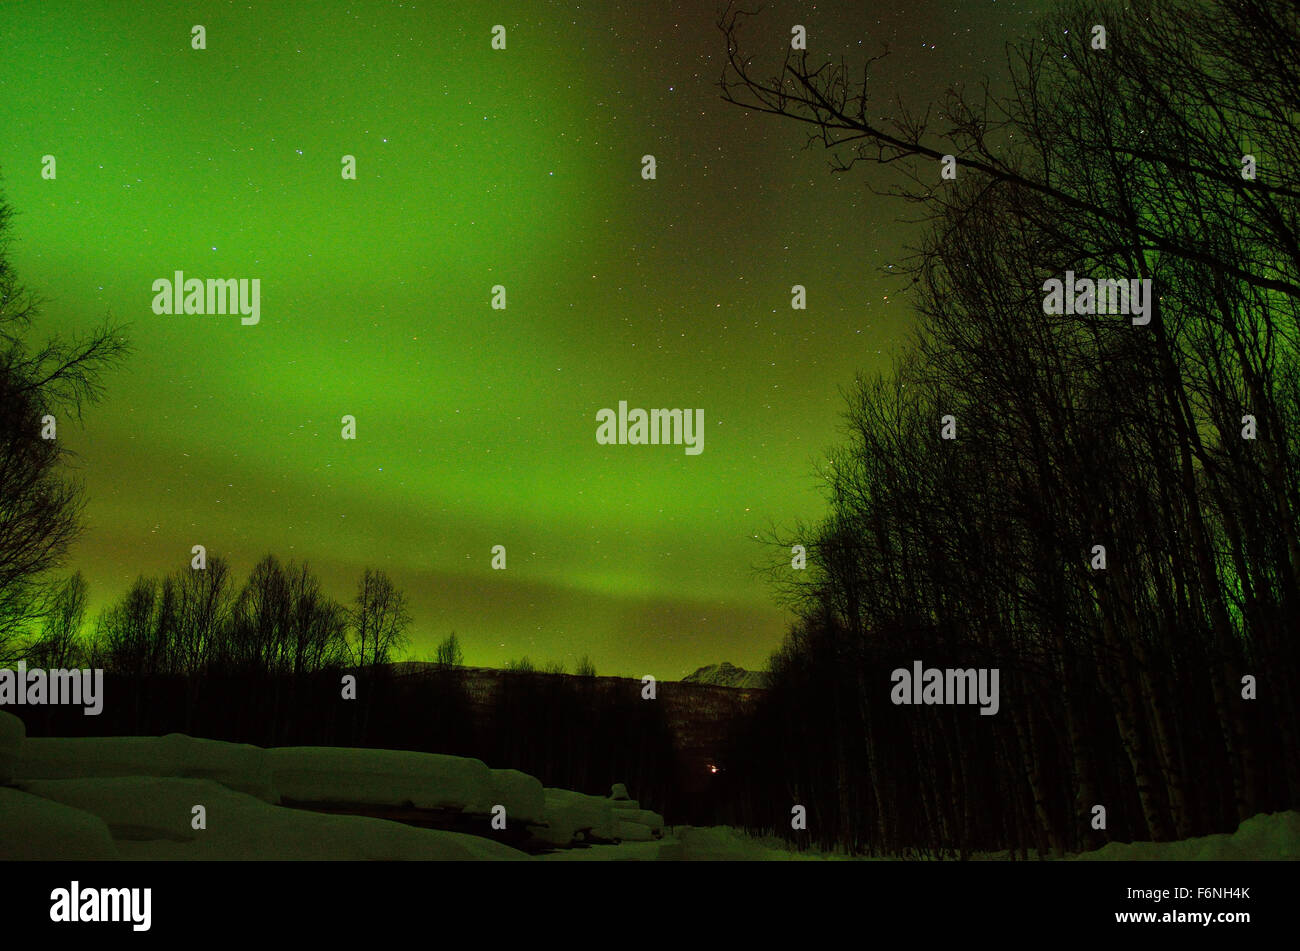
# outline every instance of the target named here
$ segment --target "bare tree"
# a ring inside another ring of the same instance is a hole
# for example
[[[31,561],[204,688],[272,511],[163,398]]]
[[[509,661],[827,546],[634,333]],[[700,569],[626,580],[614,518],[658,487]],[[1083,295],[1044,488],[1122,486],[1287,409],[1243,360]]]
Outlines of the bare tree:
[[[387,574],[382,570],[366,568],[359,583],[350,617],[355,640],[354,664],[359,667],[389,663],[395,653],[408,644],[406,629],[411,619],[404,594],[395,587]]]
[[[453,631],[446,639],[439,643],[435,656],[435,663],[442,667],[460,667],[463,663],[464,658],[457,634]]]
[[[919,328],[891,378],[858,381],[848,395],[848,441],[823,468],[831,517],[782,541],[808,545],[808,572],[776,571],[801,619],[772,663],[774,690],[742,753],[779,769],[822,816],[821,835],[858,849],[948,852],[988,846],[1056,853],[1099,843],[1084,818],[1102,789],[1124,790],[1125,805],[1111,808],[1107,835],[1160,839],[1221,831],[1258,812],[1292,807],[1300,795],[1299,654],[1293,624],[1300,607],[1300,242],[1300,190],[1279,171],[1300,161],[1296,7],[1278,2],[1137,0],[1130,4],[1068,2],[1009,57],[1012,96],[996,103],[949,98],[940,135],[898,108],[891,127],[845,67],[789,55],[779,76],[761,80],[735,44],[743,12],[724,16],[730,56],[723,95],[742,105],[800,121],[837,154],[836,169],[911,162],[913,187],[901,196],[927,205],[929,224],[913,269]],[[946,709],[903,716],[882,698],[883,673],[914,658],[940,656],[997,668],[1018,687],[988,731]],[[1043,278],[1067,272],[1151,280],[1150,319],[1141,328],[1112,312],[1046,313]],[[755,815],[772,815],[788,790],[753,771]],[[1276,691],[1243,704],[1242,674],[1265,668]],[[1090,49],[1082,23],[1110,29],[1106,55]],[[941,180],[937,161],[951,153],[962,174]],[[941,440],[940,421],[952,418],[958,434]],[[1246,174],[1261,154],[1272,170]]]
[[[1269,176],[1246,179],[1240,173],[1240,141],[1269,139],[1280,167],[1293,167],[1300,146],[1294,108],[1298,69],[1280,50],[1295,49],[1300,33],[1293,6],[1280,1],[1219,0],[1208,7],[1189,0],[1137,0],[1124,8],[1083,0],[1063,4],[1052,13],[1053,23],[1069,23],[1077,28],[1011,47],[1007,56],[1013,92],[1009,98],[993,99],[986,84],[977,97],[951,90],[940,112],[946,124],[936,130],[928,116],[913,116],[899,99],[883,104],[871,96],[870,69],[888,53],[866,59],[860,70],[829,60],[815,66],[807,49],[796,56],[787,41],[782,65],[772,74],[763,74],[741,47],[741,27],[753,14],[731,1],[718,22],[728,45],[720,86],[724,100],[751,111],[782,116],[808,128],[808,138],[832,151],[832,169],[845,173],[862,161],[892,166],[913,159],[908,175],[916,188],[888,192],[920,203],[943,196],[936,164],[948,158],[989,185],[1011,187],[1035,194],[1057,210],[1059,217],[1101,232],[1116,228],[1131,232],[1140,247],[1203,265],[1254,288],[1300,298],[1300,277],[1277,270],[1267,255],[1244,260],[1174,222],[1143,217],[1057,177],[1063,166],[1043,163],[1018,145],[1027,133],[1041,138],[1073,134],[1064,117],[1080,104],[1060,97],[1098,92],[1077,82],[1081,69],[1093,80],[1109,73],[1129,84],[1106,101],[1116,108],[1140,109],[1152,120],[1167,106],[1169,119],[1143,136],[1117,145],[1097,143],[1125,164],[1140,159],[1202,186],[1226,190],[1245,219],[1237,223],[1288,240],[1292,266],[1300,262],[1295,243],[1296,225],[1276,204],[1300,196],[1300,188]],[[1076,25],[1099,22],[1099,12],[1114,34],[1132,38],[1115,55],[1090,62],[1089,34]]]
[[[41,613],[49,571],[59,565],[79,530],[84,498],[80,484],[64,475],[71,453],[58,438],[49,438],[51,421],[56,428],[80,417],[84,406],[101,396],[101,374],[129,350],[117,329],[107,325],[83,337],[67,340],[54,335],[32,350],[27,339],[41,302],[20,285],[9,261],[8,242],[11,237],[12,209],[0,200],[0,662],[11,661],[21,651],[19,638],[30,634]]]
[[[154,635],[157,629],[156,612],[159,585],[156,579],[139,576],[120,603],[106,608],[98,616],[96,637],[102,644],[107,666],[115,671],[136,676],[142,676],[160,672],[157,646]]]
[[[178,594],[177,640],[172,649],[176,657],[176,668],[194,681],[206,671],[214,650],[220,642],[222,631],[230,622],[234,604],[233,580],[229,563],[218,555],[209,555],[204,569],[181,567],[174,573]]]
[[[40,636],[27,651],[28,662],[34,666],[52,669],[64,669],[78,666],[84,658],[85,650],[80,638],[87,605],[88,587],[82,573],[76,572],[54,590],[45,611]]]
[[[222,640],[222,646],[217,653],[222,667],[231,672],[246,673],[271,673],[279,670],[290,627],[291,600],[286,569],[276,556],[268,554],[255,565],[240,592],[233,607],[231,621]]]

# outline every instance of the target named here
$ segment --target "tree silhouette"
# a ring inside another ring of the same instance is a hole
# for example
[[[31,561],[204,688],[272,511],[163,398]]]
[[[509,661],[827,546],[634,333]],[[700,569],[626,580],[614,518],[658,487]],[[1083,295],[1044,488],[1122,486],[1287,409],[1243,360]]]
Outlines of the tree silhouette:
[[[80,665],[86,652],[79,638],[87,606],[88,586],[81,573],[77,571],[59,586],[52,588],[48,605],[43,612],[43,623],[39,637],[27,650],[27,660],[31,666],[52,669],[67,669]]]
[[[102,394],[102,374],[129,350],[118,329],[107,325],[85,336],[67,340],[55,335],[35,347],[29,339],[32,323],[39,313],[40,301],[20,284],[9,258],[13,210],[0,199],[0,663],[9,663],[23,652],[22,638],[32,634],[49,592],[48,572],[58,566],[78,533],[85,496],[79,483],[64,474],[72,454],[58,438],[43,438],[51,419],[55,426],[80,418],[83,408]]]
[[[942,136],[903,112],[888,125],[845,67],[788,56],[777,78],[761,81],[736,44],[744,14],[732,9],[721,23],[730,45],[724,97],[810,125],[844,172],[863,162],[913,163],[904,199],[924,203],[929,224],[911,267],[919,326],[891,376],[857,381],[848,395],[848,440],[822,468],[831,516],[781,543],[807,545],[810,569],[790,579],[788,559],[773,569],[802,618],[773,662],[773,691],[737,743],[731,772],[745,823],[776,829],[795,788],[817,820],[814,836],[857,849],[961,854],[978,847],[1061,853],[1114,837],[1165,839],[1231,829],[1240,819],[1300,802],[1296,696],[1300,669],[1293,619],[1300,608],[1300,366],[1299,193],[1281,171],[1299,161],[1295,7],[1277,3],[1067,3],[1009,56],[1011,96],[997,102],[948,97]],[[887,698],[890,671],[919,659],[932,666],[1000,668],[1006,698],[990,724],[952,707],[896,707]],[[1065,273],[1152,281],[1151,319],[1141,326],[1116,313],[1046,314],[1044,281]],[[1112,40],[1105,51],[1090,47],[1090,25],[1104,23]],[[957,179],[940,178],[938,159],[956,158]],[[1089,820],[1103,801],[1110,816],[1104,831]],[[1269,686],[1255,694],[1246,675]]]
[[[463,665],[464,656],[457,636],[454,631],[436,647],[435,663],[442,667],[459,667]]]
[[[354,662],[358,667],[388,663],[396,652],[409,642],[405,630],[411,619],[404,594],[396,588],[387,574],[382,570],[366,568],[359,583],[351,614],[352,629],[355,636],[355,649]]]

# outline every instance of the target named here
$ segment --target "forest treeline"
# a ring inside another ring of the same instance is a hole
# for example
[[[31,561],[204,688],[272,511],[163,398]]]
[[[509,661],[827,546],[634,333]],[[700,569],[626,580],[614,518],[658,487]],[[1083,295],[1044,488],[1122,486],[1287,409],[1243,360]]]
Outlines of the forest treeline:
[[[204,566],[185,565],[159,579],[140,575],[120,600],[102,610],[84,634],[88,586],[79,572],[53,589],[24,652],[30,665],[50,668],[95,667],[135,676],[180,675],[196,678],[208,675],[277,674],[300,676],[322,670],[388,664],[409,642],[406,631],[411,620],[405,596],[383,570],[365,568],[352,601],[346,605],[326,594],[308,563],[284,563],[269,553],[254,566],[244,583],[237,587],[229,564],[219,556],[206,557]],[[440,650],[459,651],[454,635]]]
[[[778,533],[775,578],[799,619],[771,663],[772,687],[759,711],[734,738],[726,769],[731,818],[751,829],[856,851],[964,855],[981,849],[1050,854],[1094,848],[1109,840],[1162,840],[1230,830],[1249,815],[1300,806],[1300,656],[1300,76],[1300,12],[1277,0],[1140,0],[1062,5],[1029,40],[1009,49],[1009,93],[1001,99],[951,96],[937,130],[904,116],[889,125],[851,68],[793,57],[769,80],[739,50],[755,21],[734,10],[722,22],[731,53],[723,95],[748,108],[810,123],[842,169],[911,167],[913,179],[894,191],[928,215],[927,236],[910,268],[919,327],[890,374],[857,380],[847,395],[846,437],[820,471],[830,510],[824,522]],[[970,706],[902,706],[891,702],[892,669],[925,666],[1000,669],[1001,711],[989,717]],[[1152,280],[1155,302],[1148,325],[1114,313],[1045,314],[1045,282],[1070,272],[1093,278]],[[791,830],[792,806],[808,809],[807,832]],[[790,550],[807,546],[808,570],[792,570]],[[944,155],[956,157],[956,179],[941,177]]]
[[[201,570],[185,565],[160,579],[140,576],[120,600],[102,610],[93,623],[85,624],[86,584],[79,573],[54,588],[24,653],[29,667],[104,669],[104,712],[88,718],[78,706],[39,706],[22,711],[30,735],[158,735],[172,732],[265,746],[312,745],[404,749],[476,757],[497,768],[516,768],[539,778],[543,783],[606,796],[613,782],[624,782],[651,807],[678,813],[691,807],[679,794],[683,767],[661,706],[641,700],[639,682],[596,677],[593,664],[583,657],[576,676],[566,676],[557,664],[539,672],[526,657],[497,672],[463,669],[463,649],[455,632],[441,642],[428,663],[396,663],[398,652],[408,644],[406,597],[382,570],[364,569],[352,601],[345,605],[326,594],[309,566],[267,555],[237,589],[228,563],[214,555]]]

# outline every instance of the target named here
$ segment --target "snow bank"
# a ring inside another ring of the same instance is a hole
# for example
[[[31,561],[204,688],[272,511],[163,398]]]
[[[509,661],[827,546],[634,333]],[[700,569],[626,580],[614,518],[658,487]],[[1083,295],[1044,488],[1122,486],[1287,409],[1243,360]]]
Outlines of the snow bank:
[[[1073,856],[1075,861],[1233,861],[1256,860],[1300,860],[1300,812],[1291,811],[1271,814],[1262,813],[1242,822],[1235,833],[1212,835],[1164,843],[1147,842],[1125,843],[1112,842],[1097,850]]]
[[[404,751],[309,747],[264,748],[170,734],[163,737],[40,738],[22,741],[22,722],[7,714],[0,714],[0,782],[8,778],[21,781],[135,776],[208,779],[271,803],[279,803],[281,795],[297,801],[387,805],[410,804],[418,808],[458,808],[468,812],[488,814],[497,803],[506,806],[507,818],[525,822],[541,821],[546,805],[541,781],[517,770],[491,770],[480,760],[445,755]]]
[[[14,789],[0,787],[0,860],[11,861],[34,860],[73,861],[116,860],[119,856],[107,825],[95,815]]]
[[[320,747],[281,747],[266,750],[273,780],[282,797],[300,802],[388,805],[410,805],[417,808],[457,808],[486,813],[497,800],[493,797],[512,781],[505,779],[495,781],[491,770],[480,760],[447,755],[406,751]]]
[[[618,838],[619,830],[611,800],[556,788],[545,788],[544,826],[532,830],[535,836],[545,842],[561,847],[594,839],[612,840]]]
[[[618,823],[620,838],[631,841],[646,841],[663,837],[663,820],[660,815],[649,810],[633,809],[616,809],[614,813]]]
[[[530,823],[543,821],[545,806],[544,789],[539,779],[514,769],[491,769],[492,801],[487,810],[470,810],[488,812],[491,805],[500,804],[506,806],[507,822],[516,821]]]
[[[495,805],[505,805],[507,821],[536,822],[543,818],[545,803],[542,782],[527,774],[513,769],[492,770],[478,759],[409,751],[316,747],[269,748],[266,753],[275,786],[284,798],[300,802],[399,806],[409,804],[416,808],[455,808],[471,814],[489,814]]]
[[[610,804],[613,810],[619,839],[640,842],[663,838],[663,817],[651,811],[641,809],[638,801],[630,798],[625,783],[616,783],[611,787]]]
[[[8,784],[13,778],[14,761],[25,739],[25,725],[20,718],[0,710],[0,785]]]
[[[547,788],[545,792],[545,827],[532,830],[536,837],[552,845],[562,847],[579,842],[588,842],[593,840],[642,842],[660,838],[663,834],[663,819],[657,813],[640,809],[636,801],[626,798],[605,798],[587,795],[563,789]],[[617,783],[611,792],[627,797],[626,788]]]
[[[119,777],[28,782],[24,787],[35,796],[97,816],[113,835],[120,857],[129,860],[432,860],[445,861],[525,858],[524,854],[489,839],[363,817],[325,814],[273,805],[210,780],[143,777]],[[206,829],[194,829],[194,808],[198,804],[206,810]]]
[[[158,737],[27,738],[14,762],[14,778],[21,781],[140,776],[210,779],[273,804],[279,800],[266,759],[266,751],[259,747],[197,738],[174,733]]]
[[[650,827],[637,823],[620,820],[618,824],[618,837],[625,841],[651,841],[657,837]]]

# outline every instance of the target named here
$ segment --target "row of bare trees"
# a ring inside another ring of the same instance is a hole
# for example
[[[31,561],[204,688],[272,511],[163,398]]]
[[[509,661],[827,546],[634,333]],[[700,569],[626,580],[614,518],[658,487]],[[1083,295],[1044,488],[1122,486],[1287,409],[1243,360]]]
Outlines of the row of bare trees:
[[[258,710],[258,726],[238,738],[276,744],[302,733],[306,719],[338,705],[342,672],[352,672],[361,682],[344,725],[336,711],[322,729],[345,732],[357,743],[365,737],[376,694],[389,679],[387,666],[408,643],[406,629],[410,619],[405,596],[382,570],[365,569],[352,604],[345,606],[323,592],[319,580],[306,563],[283,563],[272,554],[258,562],[238,589],[227,561],[210,556],[204,569],[183,567],[160,579],[140,576],[118,602],[103,609],[92,624],[84,624],[87,585],[79,573],[52,590],[39,615],[43,621],[24,651],[29,666],[56,668],[104,668],[112,679],[112,694],[128,707],[124,717],[112,721],[136,732],[152,729],[212,729],[212,709],[225,709],[236,695],[248,710]]]
[[[953,852],[1008,848],[1060,854],[1114,839],[1164,839],[1228,830],[1255,813],[1300,805],[1300,358],[1300,12],[1279,0],[1069,2],[1050,16],[1034,39],[1010,50],[1009,96],[972,102],[954,93],[939,131],[902,115],[890,125],[844,67],[788,57],[779,76],[763,80],[739,50],[740,13],[723,20],[731,54],[723,95],[742,105],[810,123],[846,170],[860,162],[911,163],[913,183],[900,194],[925,206],[931,222],[913,268],[919,330],[891,376],[858,380],[849,395],[848,441],[823,468],[831,516],[780,541],[809,545],[809,571],[776,573],[801,620],[773,661],[773,692],[734,747],[731,779],[739,822],[784,831],[791,801],[809,806],[811,837],[859,850]],[[1001,669],[1001,712],[985,719],[972,708],[894,706],[889,671],[918,659],[928,665]],[[1092,278],[1151,279],[1155,298],[1147,325],[1113,313],[1045,314],[1044,281],[1070,271]],[[940,179],[942,156],[957,157],[957,180]],[[1106,27],[1105,49],[1094,47],[1095,24]]]
[[[95,666],[131,676],[180,675],[186,676],[267,674],[297,677],[323,670],[388,664],[409,641],[405,631],[410,621],[406,598],[384,571],[365,568],[352,604],[346,607],[323,592],[319,580],[306,563],[285,563],[269,554],[256,564],[243,586],[237,589],[228,562],[215,555],[202,570],[185,566],[160,579],[139,576],[119,602],[102,610],[89,637],[80,638],[86,604],[86,584],[79,572],[55,590],[43,613],[42,631],[26,650],[29,661],[40,666]]]

